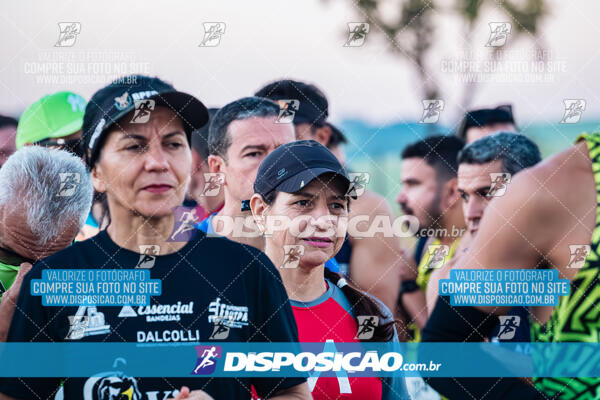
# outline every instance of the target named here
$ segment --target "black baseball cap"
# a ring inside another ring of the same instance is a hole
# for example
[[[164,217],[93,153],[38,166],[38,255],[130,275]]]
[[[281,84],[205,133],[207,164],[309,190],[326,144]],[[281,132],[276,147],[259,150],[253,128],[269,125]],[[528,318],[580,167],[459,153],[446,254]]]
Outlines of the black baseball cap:
[[[328,100],[321,90],[314,85],[292,80],[280,80],[271,83],[262,88],[255,93],[255,96],[267,98],[279,103],[283,107],[282,100],[299,100],[298,110],[294,114],[293,124],[308,123],[320,126],[324,124],[328,116]]]
[[[292,193],[297,192],[321,175],[327,173],[333,173],[341,177],[347,185],[346,193],[350,193],[351,182],[345,170],[334,155],[324,146],[313,140],[302,140],[285,144],[277,148],[266,157],[260,164],[254,186],[254,191],[264,197],[273,191]],[[355,194],[350,196],[356,198]]]
[[[142,100],[151,99],[155,101],[155,106],[162,106],[171,109],[182,121],[188,140],[191,146],[191,132],[206,124],[208,120],[208,113],[206,107],[192,95],[178,91],[171,85],[158,78],[139,75],[135,75],[120,78],[95,93],[86,106],[82,129],[82,140],[85,150],[86,161],[90,167],[94,165],[107,130],[121,118],[134,109],[136,100]]]

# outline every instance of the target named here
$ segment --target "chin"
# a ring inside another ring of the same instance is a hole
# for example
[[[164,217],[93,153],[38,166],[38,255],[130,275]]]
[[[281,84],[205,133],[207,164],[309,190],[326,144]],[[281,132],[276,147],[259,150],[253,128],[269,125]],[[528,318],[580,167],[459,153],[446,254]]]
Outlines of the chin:
[[[334,256],[323,252],[312,250],[314,251],[306,251],[304,255],[302,257],[303,261],[307,263],[308,264],[314,264],[315,266],[323,264],[333,257]]]

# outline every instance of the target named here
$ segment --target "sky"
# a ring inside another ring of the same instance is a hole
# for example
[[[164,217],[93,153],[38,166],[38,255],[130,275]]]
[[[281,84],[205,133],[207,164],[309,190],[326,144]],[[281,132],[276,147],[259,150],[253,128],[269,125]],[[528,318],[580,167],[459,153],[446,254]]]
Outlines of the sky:
[[[373,23],[362,47],[343,47],[348,38],[348,23],[367,21],[351,0],[179,1],[159,2],[106,0],[95,2],[57,1],[39,1],[6,2],[1,13],[2,57],[0,61],[0,113],[18,115],[30,104],[45,94],[61,90],[72,90],[89,99],[94,92],[112,79],[131,72],[156,75],[172,83],[180,90],[192,93],[209,106],[221,106],[237,98],[250,95],[267,82],[286,77],[314,83],[326,93],[330,102],[330,116],[333,121],[356,119],[383,125],[403,120],[419,121],[423,111],[421,85],[413,62],[390,52],[391,43]],[[505,68],[503,73],[485,73],[470,100],[471,106],[486,106],[512,102],[518,120],[557,122],[564,116],[564,99],[584,99],[587,105],[582,119],[600,119],[600,49],[596,44],[600,29],[593,18],[600,10],[599,2],[576,0],[547,2],[550,14],[543,20],[538,39],[528,35],[508,36],[504,61],[498,64],[485,63],[491,48],[485,46],[490,36],[489,23],[511,21],[502,10],[502,0],[488,1],[469,42],[463,38],[463,25],[451,9],[454,1],[442,0],[435,16],[434,47],[430,55],[431,77],[439,82],[444,108],[439,121],[447,125],[454,124],[463,110],[460,103],[465,85],[461,80],[465,75],[456,72],[463,60],[481,68]],[[59,34],[59,22],[79,22],[80,30],[72,47],[55,47]],[[204,24],[208,22],[223,22],[226,28],[217,47],[199,46],[204,36]],[[537,46],[546,50],[548,64],[536,64],[531,54]],[[399,2],[392,1],[385,3],[384,16],[393,17]]]

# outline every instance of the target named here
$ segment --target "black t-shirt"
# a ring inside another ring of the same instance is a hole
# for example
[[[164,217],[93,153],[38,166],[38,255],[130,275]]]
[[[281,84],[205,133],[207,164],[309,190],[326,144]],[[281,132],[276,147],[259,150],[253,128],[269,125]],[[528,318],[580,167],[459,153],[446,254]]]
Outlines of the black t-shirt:
[[[215,326],[208,318],[215,313],[215,305],[228,305],[235,314],[235,327],[230,327],[227,342],[290,342],[298,340],[297,328],[290,304],[278,272],[266,255],[256,249],[222,238],[208,237],[200,232],[178,252],[155,257],[150,273],[151,279],[160,279],[162,283],[162,295],[151,297],[151,306],[99,307],[42,307],[41,296],[30,296],[31,279],[40,279],[42,269],[85,269],[89,268],[112,269],[134,269],[141,259],[140,254],[120,247],[112,241],[105,230],[94,237],[75,244],[37,263],[25,278],[8,336],[9,342],[142,342],[146,343],[187,341],[192,342],[209,342]],[[113,399],[103,384],[127,390],[129,400],[160,400],[175,396],[181,386],[204,390],[216,399],[251,399],[250,385],[254,386],[261,397],[270,397],[279,391],[305,382],[304,378],[135,378],[122,374],[108,378],[98,371],[98,375],[87,379],[64,378],[64,399],[97,400]],[[59,378],[6,379],[0,380],[0,392],[19,399],[51,398],[63,380]],[[85,328],[71,329],[74,314],[89,316]],[[114,370],[110,364],[104,371]]]

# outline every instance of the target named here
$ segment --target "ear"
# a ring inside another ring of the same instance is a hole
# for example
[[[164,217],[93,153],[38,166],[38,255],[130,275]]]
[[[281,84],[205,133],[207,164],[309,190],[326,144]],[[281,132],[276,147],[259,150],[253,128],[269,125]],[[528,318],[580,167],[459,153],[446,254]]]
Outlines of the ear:
[[[268,208],[267,203],[263,200],[262,196],[258,194],[254,194],[250,200],[250,206],[255,222],[262,234],[265,230],[265,213]]]
[[[221,156],[217,155],[209,155],[208,160],[209,172],[214,173],[225,172],[225,162],[223,158]]]
[[[329,143],[329,142],[332,132],[330,127],[326,125],[325,125],[321,127],[319,127],[316,131],[315,140],[326,147]]]
[[[102,172],[101,167],[98,163],[92,168],[91,173],[91,180],[94,188],[97,192],[101,192],[102,193],[106,192],[106,185],[104,181]]]
[[[443,204],[445,209],[452,208],[460,199],[460,195],[458,191],[458,178],[454,178],[447,181],[444,185],[444,191]]]

